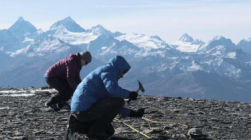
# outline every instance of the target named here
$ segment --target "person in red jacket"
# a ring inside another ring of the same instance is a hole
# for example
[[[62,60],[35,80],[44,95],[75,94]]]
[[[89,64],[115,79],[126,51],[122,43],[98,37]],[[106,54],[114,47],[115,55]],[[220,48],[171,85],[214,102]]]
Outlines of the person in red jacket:
[[[92,61],[92,57],[89,51],[84,51],[76,54],[71,54],[70,56],[59,61],[50,67],[46,72],[44,76],[46,81],[50,87],[55,88],[58,92],[55,96],[51,97],[45,104],[46,107],[49,107],[55,110],[55,111],[59,111],[63,106],[67,105],[69,109],[69,105],[66,102],[70,99],[73,93],[80,82],[81,82],[80,73],[82,66],[85,66]]]

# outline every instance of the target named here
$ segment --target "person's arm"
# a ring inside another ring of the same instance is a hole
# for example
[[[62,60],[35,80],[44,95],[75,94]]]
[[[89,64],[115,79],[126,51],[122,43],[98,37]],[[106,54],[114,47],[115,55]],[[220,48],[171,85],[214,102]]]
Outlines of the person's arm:
[[[124,107],[123,106],[119,114],[121,114],[121,116],[125,117],[129,117],[131,110],[131,109]]]
[[[73,90],[75,90],[78,84],[75,79],[75,74],[77,67],[77,63],[76,65],[74,61],[70,61],[66,64],[66,68],[67,72],[66,74],[67,76],[67,80],[68,84],[72,87]]]
[[[145,113],[145,109],[143,108],[137,110],[133,110],[129,108],[123,107],[122,108],[120,112],[121,116],[126,117],[139,118],[143,117],[143,116]]]
[[[81,83],[82,79],[81,81],[80,75],[80,71],[78,74],[78,75],[75,76],[75,77],[77,84]]]
[[[119,86],[116,78],[113,74],[112,72],[105,72],[107,73],[102,73],[101,76],[101,78],[107,90],[112,96],[116,97],[125,98],[123,99],[129,98],[130,91],[127,90],[122,88]]]

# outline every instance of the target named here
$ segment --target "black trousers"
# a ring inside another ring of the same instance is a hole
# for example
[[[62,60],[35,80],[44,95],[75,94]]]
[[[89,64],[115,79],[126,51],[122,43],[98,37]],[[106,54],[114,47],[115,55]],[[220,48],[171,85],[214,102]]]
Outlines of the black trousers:
[[[49,77],[45,78],[46,81],[50,87],[54,88],[59,92],[54,96],[49,99],[51,100],[49,100],[47,105],[57,104],[58,103],[62,103],[67,101],[70,100],[70,99],[73,94],[74,90],[71,88],[66,79],[56,78]]]
[[[87,129],[89,134],[93,134],[93,135],[97,134],[106,133],[110,136],[114,134],[114,130],[112,125],[111,124],[111,123],[116,116],[121,110],[121,109],[124,105],[124,99],[116,97],[112,97],[110,98],[102,99],[91,107],[91,108],[85,111],[79,112],[71,112],[73,117],[84,124],[84,123],[88,125],[82,126],[83,127],[88,127]],[[77,123],[80,124],[82,124],[81,123]]]

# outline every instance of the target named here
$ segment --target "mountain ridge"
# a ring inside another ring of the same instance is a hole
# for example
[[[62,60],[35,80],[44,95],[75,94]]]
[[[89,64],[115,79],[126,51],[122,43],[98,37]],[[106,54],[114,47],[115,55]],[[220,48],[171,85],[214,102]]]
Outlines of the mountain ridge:
[[[127,34],[119,32],[112,32],[99,25],[81,32],[70,31],[61,21],[66,21],[74,24],[77,29],[79,26],[72,18],[68,17],[58,22],[46,32],[36,31],[31,34],[19,35],[25,37],[25,41],[15,41],[12,31],[6,30],[0,30],[0,36],[4,36],[0,40],[0,47],[2,51],[2,56],[7,58],[0,62],[5,66],[1,68],[0,78],[5,80],[0,80],[0,86],[6,87],[9,85],[27,87],[31,86],[38,87],[46,84],[43,78],[43,74],[50,65],[72,53],[89,50],[97,61],[93,61],[93,65],[89,67],[83,67],[84,72],[80,75],[84,77],[92,70],[99,66],[108,62],[108,60],[116,55],[123,55],[132,67],[132,68],[121,82],[119,83],[129,89],[133,89],[137,85],[136,81],[139,80],[146,85],[146,94],[151,95],[156,95],[189,96],[199,98],[216,98],[228,100],[235,100],[234,95],[238,96],[238,101],[244,101],[251,102],[248,98],[251,95],[247,92],[251,90],[250,84],[251,78],[251,55],[248,50],[249,40],[242,40],[246,42],[235,45],[231,40],[221,36],[217,36],[207,43],[205,43],[186,34],[183,36],[190,38],[190,42],[184,42],[180,41],[176,44],[168,44],[158,36],[149,36],[142,34]],[[212,85],[206,81],[216,82]],[[32,71],[33,69],[38,70],[38,73]],[[231,91],[226,87],[231,87]],[[29,77],[26,80],[25,76]],[[222,84],[222,87],[217,86]]]

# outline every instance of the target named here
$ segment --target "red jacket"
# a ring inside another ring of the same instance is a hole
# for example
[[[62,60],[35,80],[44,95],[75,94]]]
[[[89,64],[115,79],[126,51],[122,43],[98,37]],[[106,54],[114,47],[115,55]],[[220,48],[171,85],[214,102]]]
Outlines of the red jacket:
[[[80,71],[82,67],[81,62],[80,55],[78,54],[71,54],[70,56],[59,61],[52,66],[46,71],[45,76],[45,77],[49,77],[62,78],[67,80],[69,84],[72,88],[74,90],[76,89],[77,85],[81,82],[80,75]]]

